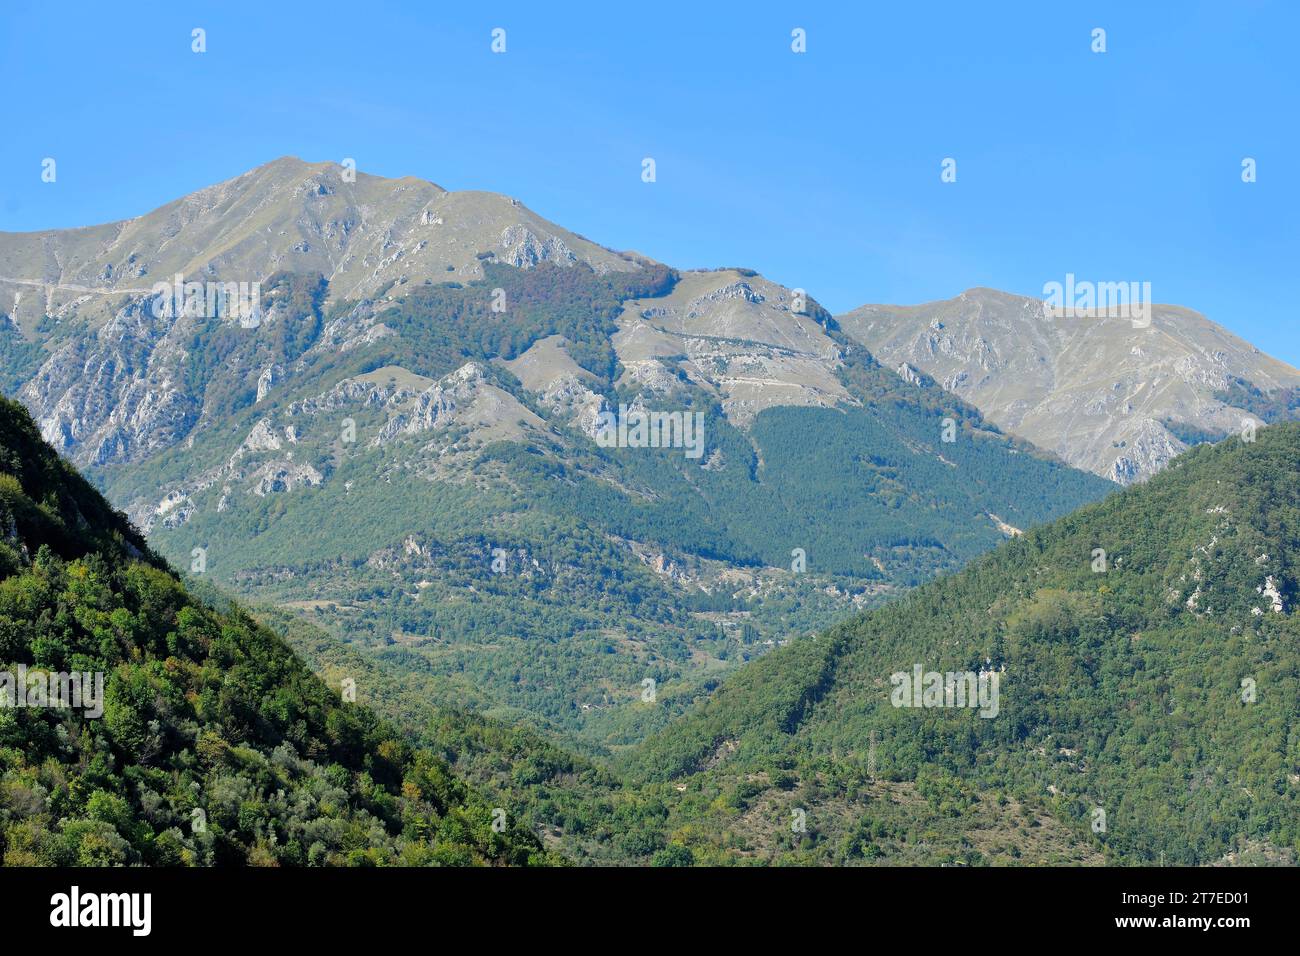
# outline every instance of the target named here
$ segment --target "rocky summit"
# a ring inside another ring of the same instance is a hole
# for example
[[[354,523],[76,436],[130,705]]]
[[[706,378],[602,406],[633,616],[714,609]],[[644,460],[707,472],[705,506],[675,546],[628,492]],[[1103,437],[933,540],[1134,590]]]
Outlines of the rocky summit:
[[[977,287],[951,299],[914,306],[866,305],[836,318],[843,330],[905,376],[924,375],[975,405],[996,425],[1058,455],[1064,461],[1124,485],[1150,477],[1186,448],[1208,437],[1217,439],[1264,423],[1240,393],[1294,388],[1300,384],[1300,371],[1266,354],[1195,311],[1176,306],[1153,304],[1148,324],[1102,314],[1054,315],[1038,300]]]

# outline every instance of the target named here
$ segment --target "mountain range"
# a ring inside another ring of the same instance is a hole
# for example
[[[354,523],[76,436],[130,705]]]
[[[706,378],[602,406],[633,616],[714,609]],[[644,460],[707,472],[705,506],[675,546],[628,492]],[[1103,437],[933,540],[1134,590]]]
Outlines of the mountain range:
[[[648,679],[681,708],[736,664],[959,565],[1011,534],[1104,495],[1110,486],[995,428],[970,404],[882,368],[813,298],[744,269],[680,272],[635,254],[610,251],[546,221],[504,195],[451,193],[419,180],[387,180],[286,158],[124,223],[56,233],[0,236],[0,301],[10,317],[1,337],[11,389],[31,410],[46,440],[87,472],[175,565],[209,576],[253,602],[288,607],[393,668],[435,672],[439,694],[507,719],[529,719],[597,748],[630,744],[673,711],[632,709]],[[700,448],[608,447],[600,425],[621,413],[699,417]],[[257,286],[255,315],[214,314],[206,290]]]
[[[12,755],[4,805],[7,862],[901,863],[1293,862],[1297,841],[1292,542],[1300,374],[1189,310],[1156,305],[1149,328],[1097,317],[1051,317],[1038,301],[982,289],[919,307],[865,306],[836,318],[808,294],[742,268],[680,271],[636,253],[610,250],[537,216],[514,199],[284,158],[128,221],[82,229],[0,236],[0,386],[31,412],[4,405],[9,542],[0,593],[6,664],[113,668],[103,744],[94,724],[19,717],[6,752],[47,755],[46,766]],[[972,690],[1002,689],[980,712],[891,702],[899,679],[969,673]],[[94,747],[107,752],[101,798],[61,803],[61,762],[82,773]],[[179,786],[221,795],[220,841],[195,841]],[[69,621],[48,641],[31,622]]]
[[[396,675],[288,611],[269,612],[261,625],[199,578],[188,588],[109,505],[41,440],[27,412],[3,400],[0,418],[0,651],[6,676],[21,674],[29,704],[0,709],[0,857],[9,865],[80,865],[604,863],[703,864],[1296,864],[1300,793],[1295,548],[1300,529],[1300,425],[1289,423],[1190,452],[1150,481],[1011,540],[957,572],[818,636],[797,640],[748,665],[641,744],[601,762],[567,753],[534,731],[439,705],[427,692],[428,674]],[[34,706],[32,676],[70,672],[105,676],[95,711]],[[969,697],[927,680],[969,676]]]

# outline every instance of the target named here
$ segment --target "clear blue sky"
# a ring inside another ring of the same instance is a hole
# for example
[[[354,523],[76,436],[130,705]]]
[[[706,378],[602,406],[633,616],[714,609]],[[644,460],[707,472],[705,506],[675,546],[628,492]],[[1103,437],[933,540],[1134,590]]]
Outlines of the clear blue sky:
[[[68,4],[6,0],[0,11],[0,69],[4,148],[0,152],[0,230],[24,230],[81,225],[131,216],[284,154],[320,161],[355,157],[363,172],[426,177],[450,189],[486,189],[514,195],[539,213],[608,246],[638,250],[677,267],[744,265],[809,292],[836,312],[867,302],[919,302],[985,285],[1037,296],[1049,280],[1151,281],[1154,299],[1194,307],[1281,358],[1300,365],[1298,196],[1300,5],[1292,0],[1223,2],[809,3],[443,4],[433,2]],[[41,183],[41,159],[58,160],[58,183]],[[789,50],[793,27],[807,29],[808,53]],[[1257,159],[1258,183],[1241,183],[1241,160]],[[507,30],[507,54],[490,52],[492,28]],[[1090,52],[1092,28],[1107,29],[1107,53]],[[193,27],[207,29],[207,53],[190,52]],[[957,183],[939,181],[944,157],[957,159]],[[656,158],[658,182],[641,182],[641,159]]]

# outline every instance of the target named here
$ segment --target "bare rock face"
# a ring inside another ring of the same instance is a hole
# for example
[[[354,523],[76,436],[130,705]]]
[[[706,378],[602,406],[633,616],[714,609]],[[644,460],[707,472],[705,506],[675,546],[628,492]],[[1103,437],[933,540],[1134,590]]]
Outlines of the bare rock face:
[[[604,406],[604,399],[585,385],[577,376],[566,374],[553,381],[540,396],[544,407],[556,417],[573,419],[580,431],[594,439],[597,432],[598,417]]]
[[[911,366],[906,363],[901,363],[896,370],[896,373],[905,381],[913,385],[918,385],[922,384],[921,378]]]
[[[517,268],[530,268],[542,262],[552,262],[562,266],[572,265],[578,259],[559,236],[540,237],[525,226],[516,224],[502,231],[499,245],[503,251],[497,258]]]
[[[315,418],[328,415],[330,434],[348,414],[384,409],[383,423],[365,439],[383,445],[457,425],[483,439],[516,437],[545,423],[492,379],[502,366],[517,377],[542,415],[591,435],[609,385],[575,362],[559,334],[534,342],[518,358],[468,365],[436,382],[400,369],[394,378],[359,375],[306,389],[303,372],[352,353],[382,352],[401,320],[389,316],[395,291],[410,283],[470,282],[483,277],[487,261],[523,269],[584,264],[599,273],[640,269],[648,260],[610,251],[543,219],[509,197],[483,192],[452,192],[414,178],[344,177],[339,166],[283,158],[134,219],[85,229],[0,236],[0,317],[30,339],[37,324],[54,329],[44,359],[19,391],[47,439],[80,466],[112,466],[139,462],[178,446],[189,447],[250,401],[267,426],[208,464],[204,480],[233,482],[232,496],[247,490],[248,473],[308,435]],[[1239,430],[1245,413],[1213,397],[1235,378],[1261,386],[1300,385],[1300,375],[1188,310],[1156,305],[1151,328],[1134,329],[1124,320],[1047,317],[1039,300],[974,289],[952,300],[913,307],[867,306],[841,317],[839,325],[914,387],[938,385],[970,401],[995,423],[1077,465],[1122,483],[1142,480],[1184,449],[1179,424],[1218,434]],[[800,290],[786,288],[746,269],[685,271],[666,295],[624,302],[612,339],[624,386],[649,405],[672,403],[687,383],[716,397],[729,421],[745,429],[766,409],[781,406],[835,407],[853,401],[841,380],[844,339],[833,332],[832,319]],[[273,283],[252,327],[214,328],[211,320],[151,308],[153,281],[260,282],[277,273],[322,279],[323,302],[302,353],[270,346],[298,336],[302,298],[292,283]],[[140,512],[146,521],[185,520],[180,504],[159,515],[152,491]],[[265,488],[312,486],[295,466]],[[218,475],[223,461],[240,475]]]
[[[284,412],[289,417],[307,417],[337,413],[345,409],[398,404],[416,394],[416,390],[406,385],[400,385],[395,382],[382,382],[366,377],[354,377],[343,380],[326,392],[313,398],[292,402]]]
[[[284,367],[278,363],[273,363],[265,368],[259,376],[257,384],[256,402],[262,402],[270,392],[273,385],[284,377]]]
[[[32,411],[45,440],[75,460],[92,464],[138,460],[179,441],[197,421],[201,402],[186,390],[181,365],[184,356],[178,344],[186,333],[186,321],[155,316],[145,300],[131,300],[90,336],[68,338],[52,353],[18,395]]]
[[[679,382],[664,362],[658,359],[638,361],[629,361],[625,366],[624,383],[635,386],[643,393],[670,393]]]
[[[1141,421],[1131,430],[1132,438],[1127,440],[1122,453],[1116,456],[1106,477],[1120,484],[1126,485],[1147,477],[1161,470],[1178,454],[1187,448],[1186,444],[1175,438],[1165,427],[1154,421],[1147,419]]]
[[[673,391],[678,370],[689,380],[719,396],[728,420],[745,427],[764,409],[781,405],[832,407],[849,397],[836,373],[843,362],[839,347],[809,310],[806,297],[756,275],[735,270],[685,272],[671,294],[662,298],[629,302],[624,307],[613,342],[624,371],[620,384],[637,388],[645,396]]]
[[[686,316],[693,319],[707,316],[716,304],[730,300],[759,304],[765,302],[767,297],[748,281],[741,279],[703,293],[690,301],[686,309]]]
[[[1175,306],[1153,305],[1150,327],[1137,328],[1125,318],[1049,315],[1039,300],[975,288],[954,299],[912,306],[867,305],[837,318],[841,328],[894,368],[919,370],[968,401],[1000,427],[1058,455],[1067,462],[1123,484],[1143,480],[1166,466],[1186,445],[1171,429],[1183,424],[1217,436],[1237,432],[1253,416],[1214,397],[1237,378],[1265,390],[1300,385],[1300,371],[1270,357],[1195,312]]]
[[[180,491],[173,491],[166,494],[156,509],[153,517],[159,520],[164,527],[175,528],[184,524],[193,514],[195,509],[192,501],[187,495]]]
[[[289,492],[302,487],[312,487],[320,485],[323,480],[321,473],[312,466],[302,463],[295,463],[291,460],[276,460],[264,464],[252,474],[253,493],[261,497],[274,493]]]
[[[568,351],[569,344],[562,336],[552,335],[535,341],[525,352],[511,360],[493,360],[496,364],[510,371],[526,389],[533,393],[549,418],[572,423],[590,437],[595,438],[597,417],[604,404],[605,399],[592,388],[598,381],[594,374],[578,365]]]
[[[457,418],[458,414],[469,408],[490,386],[485,380],[482,367],[471,361],[418,394],[414,400],[396,412],[381,429],[375,440],[375,444],[383,444],[400,437],[407,437],[447,426]]]
[[[162,499],[133,509],[132,517],[146,532],[157,526],[178,527],[206,508],[222,514],[238,504],[241,495],[264,497],[321,487],[328,479],[320,467],[330,459],[329,445],[322,446],[321,436],[330,436],[337,446],[364,439],[368,447],[385,450],[388,463],[413,468],[426,476],[444,464],[449,450],[470,450],[492,440],[518,438],[530,429],[541,429],[545,423],[510,394],[491,382],[484,366],[473,361],[436,381],[392,365],[339,381],[320,394],[273,409],[256,421],[222,464],[190,476],[183,484],[163,489]],[[358,439],[355,416],[366,417],[370,430]],[[455,426],[456,447],[439,437]]]
[[[240,447],[240,453],[249,452],[276,451],[282,447],[280,440],[276,435],[269,419],[263,419],[258,422]]]

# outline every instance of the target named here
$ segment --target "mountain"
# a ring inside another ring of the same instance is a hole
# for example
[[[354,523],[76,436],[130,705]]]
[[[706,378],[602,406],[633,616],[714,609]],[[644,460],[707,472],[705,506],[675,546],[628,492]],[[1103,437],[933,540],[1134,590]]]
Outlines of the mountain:
[[[347,171],[335,163],[309,163],[287,156],[126,221],[75,229],[5,235],[0,245],[0,289],[15,302],[10,315],[23,327],[49,316],[61,320],[81,318],[92,325],[108,319],[135,295],[149,293],[156,281],[171,283],[176,272],[197,280],[212,277],[252,282],[279,271],[324,276],[337,296],[355,299],[369,298],[388,285],[431,275],[464,280],[483,276],[482,250],[492,248],[498,261],[521,267],[544,261],[587,264],[599,273],[631,270],[631,262],[532,214],[515,200],[498,194],[469,191],[450,192],[430,182],[410,177],[393,180]]]
[[[1294,570],[1297,427],[1281,424],[1210,447],[1237,412],[1281,423],[1300,407],[1286,368],[1202,328],[1140,390],[1193,409],[1159,421],[1189,452],[1130,490],[1063,463],[1074,450],[1009,434],[922,364],[869,344],[883,319],[832,316],[812,298],[744,268],[687,271],[600,247],[504,198],[283,159],[122,224],[0,238],[0,384],[29,408],[0,407],[0,667],[105,672],[104,718],[49,709],[0,709],[0,849],[6,862],[214,863],[994,863],[1293,862],[1297,853]],[[978,709],[892,707],[891,696],[915,669],[970,675]],[[1080,325],[1073,346],[1023,319],[1024,381],[1058,349],[1067,367],[1129,333]],[[1156,306],[1155,341],[1187,342],[1195,323]],[[982,321],[1042,304],[977,290]],[[126,515],[116,513],[68,464],[76,463]],[[986,354],[1013,368],[1012,336]]]
[[[0,862],[6,865],[437,865],[546,863],[554,859],[526,827],[503,818],[439,756],[412,746],[401,732],[314,677],[281,640],[234,605],[220,611],[195,598],[120,514],[43,442],[25,408],[0,398],[0,721]]]
[[[985,289],[972,289],[953,299],[912,306],[866,305],[836,318],[844,331],[892,368],[921,373],[976,406],[991,422],[1074,465],[1124,485],[1150,477],[1190,445],[1242,432],[1244,422],[1262,423],[1242,393],[1270,393],[1300,386],[1300,371],[1267,355],[1194,311],[1176,306],[1152,305],[1149,326],[1138,328],[1132,319],[1081,314],[1047,316],[1042,301]]]
[[[441,282],[482,278],[487,259],[521,268],[543,262],[582,263],[600,275],[636,269],[634,263],[540,219],[508,197],[478,192],[451,192],[413,178],[388,180],[356,172],[349,183],[339,165],[284,158],[130,220],[80,229],[0,235],[0,301],[6,300],[10,327],[44,343],[48,356],[18,350],[16,377],[30,373],[22,399],[35,409],[45,437],[80,464],[136,459],[186,436],[213,412],[196,392],[193,336],[204,332],[203,324],[153,315],[154,285],[176,281],[256,283],[280,273],[318,278],[332,299],[366,301],[387,288],[433,277]],[[279,286],[262,290],[269,299],[267,326],[275,326],[276,308],[294,308],[295,301],[277,301]],[[307,282],[284,295],[312,297],[315,287]],[[274,361],[243,372],[255,383]],[[283,357],[295,358],[300,339],[292,338]],[[335,338],[340,349],[356,344]]]
[[[428,676],[435,700],[558,735],[595,755],[631,745],[710,692],[726,670],[964,563],[1003,539],[1107,493],[1112,486],[1000,431],[959,398],[883,367],[812,298],[744,269],[680,272],[640,256],[601,248],[501,195],[451,192],[413,179],[391,180],[286,158],[122,224],[35,235],[0,234],[0,304],[11,318],[0,334],[5,377],[48,439],[130,515],[162,556],[258,605],[278,604],[347,643],[389,674]]]
[[[733,675],[713,696],[625,757],[624,772],[671,809],[661,828],[676,859],[708,862],[1071,863],[1168,864],[1295,863],[1300,849],[1300,622],[1295,556],[1300,545],[1300,424],[1262,428],[1253,443],[1234,438],[1190,450],[1148,481],[1007,542],[963,569],[817,637],[782,648]]]

